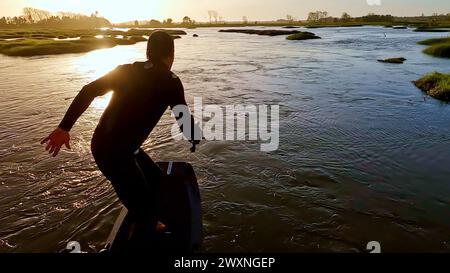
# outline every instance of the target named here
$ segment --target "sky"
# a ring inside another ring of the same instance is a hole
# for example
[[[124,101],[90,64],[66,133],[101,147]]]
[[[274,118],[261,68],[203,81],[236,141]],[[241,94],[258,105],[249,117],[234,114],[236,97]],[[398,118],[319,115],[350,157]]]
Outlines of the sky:
[[[176,21],[181,21],[181,17],[188,16],[197,21],[208,21],[208,10],[216,10],[223,19],[228,21],[241,20],[244,15],[250,20],[271,20],[285,18],[288,13],[298,19],[306,19],[308,12],[318,10],[326,10],[333,16],[340,16],[344,11],[353,16],[365,15],[369,13],[388,14],[399,16],[404,16],[439,13],[450,13],[450,0],[0,0],[0,16],[11,16],[20,15],[23,7],[33,7],[47,10],[52,12],[67,11],[86,14],[90,14],[96,11],[114,23],[135,20],[143,20],[172,18]]]

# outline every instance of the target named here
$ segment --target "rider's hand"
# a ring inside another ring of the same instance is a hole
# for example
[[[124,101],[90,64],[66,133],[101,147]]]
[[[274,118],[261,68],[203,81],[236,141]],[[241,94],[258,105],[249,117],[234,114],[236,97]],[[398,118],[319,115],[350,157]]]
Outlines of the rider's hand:
[[[40,144],[47,144],[46,149],[49,153],[49,154],[53,154],[53,157],[56,157],[60,150],[63,144],[65,145],[67,149],[71,149],[70,144],[70,137],[69,132],[66,131],[60,128],[57,128],[47,137],[42,140]]]

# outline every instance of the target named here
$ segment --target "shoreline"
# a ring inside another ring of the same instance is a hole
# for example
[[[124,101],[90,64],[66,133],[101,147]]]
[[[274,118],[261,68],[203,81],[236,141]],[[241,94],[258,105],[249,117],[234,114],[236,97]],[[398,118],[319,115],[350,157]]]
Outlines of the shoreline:
[[[133,45],[137,43],[147,41],[148,37],[154,30],[132,29],[125,31],[110,29],[105,30],[99,29],[71,30],[63,30],[59,29],[51,30],[41,30],[19,29],[15,31],[9,29],[7,30],[0,30],[0,54],[12,57],[26,57],[52,55],[56,55],[78,53],[84,53],[99,49],[110,48],[120,45]],[[186,32],[179,30],[172,30],[160,29],[171,35],[175,39],[181,37],[178,35],[186,35]]]
[[[16,27],[0,29],[0,54],[13,57],[26,57],[90,52],[91,51],[104,48],[110,48],[120,45],[133,45],[137,43],[146,41],[149,35],[152,31],[159,30],[165,31],[172,35],[175,39],[187,34],[184,30],[199,28],[214,28],[225,27],[246,28],[238,31],[234,30],[218,30],[221,32],[259,32],[264,33],[272,30],[252,30],[245,27],[279,27],[285,29],[276,35],[292,34],[299,31],[295,30],[289,31],[285,28],[297,29],[303,28],[307,29],[363,27],[366,26],[395,28],[386,22],[361,23],[322,24],[309,24],[301,23],[297,24],[277,23],[264,23],[252,25],[248,24],[203,24],[195,25],[195,27],[183,25],[175,25],[162,28],[157,28],[143,25],[138,27],[134,26],[125,31],[126,26],[115,26],[107,28],[87,29],[64,29],[60,28],[50,29],[45,29],[32,27],[24,28]],[[415,30],[435,32],[436,27],[430,28],[417,25]],[[397,27],[401,25],[407,28],[404,24],[399,24]]]

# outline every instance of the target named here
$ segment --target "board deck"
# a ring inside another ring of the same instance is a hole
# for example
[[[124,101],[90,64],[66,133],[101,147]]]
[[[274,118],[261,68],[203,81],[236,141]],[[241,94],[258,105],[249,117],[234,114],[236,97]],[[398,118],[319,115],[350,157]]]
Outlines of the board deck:
[[[158,162],[157,164],[167,176],[161,183],[158,194],[158,220],[163,223],[167,228],[163,231],[158,233],[156,241],[152,240],[150,244],[142,235],[137,235],[132,231],[137,228],[135,223],[128,213],[128,210],[124,207],[120,213],[107,240],[106,248],[111,252],[146,251],[154,250],[161,252],[194,252],[200,248],[201,240],[202,223],[201,212],[201,200],[196,175],[191,165],[183,162]]]

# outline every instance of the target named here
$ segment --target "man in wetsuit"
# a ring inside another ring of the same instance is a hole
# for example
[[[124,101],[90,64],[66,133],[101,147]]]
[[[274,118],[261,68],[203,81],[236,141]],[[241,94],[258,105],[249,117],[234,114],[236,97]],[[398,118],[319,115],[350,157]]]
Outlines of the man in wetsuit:
[[[172,37],[165,32],[157,31],[150,35],[147,48],[147,62],[137,62],[133,64],[122,65],[103,77],[83,87],[72,103],[63,119],[56,130],[43,140],[41,144],[47,144],[46,149],[50,154],[57,155],[63,144],[70,150],[70,137],[69,132],[77,120],[89,106],[96,97],[105,95],[108,91],[114,91],[111,100],[104,112],[94,133],[91,145],[91,150],[99,168],[105,176],[112,184],[119,198],[133,216],[145,226],[151,229],[155,229],[157,224],[156,213],[156,184],[163,177],[163,173],[147,154],[140,148],[160,119],[168,107],[187,106],[181,81],[171,70],[174,59],[174,42]],[[191,142],[199,143],[191,138]]]

